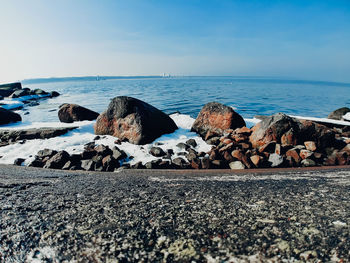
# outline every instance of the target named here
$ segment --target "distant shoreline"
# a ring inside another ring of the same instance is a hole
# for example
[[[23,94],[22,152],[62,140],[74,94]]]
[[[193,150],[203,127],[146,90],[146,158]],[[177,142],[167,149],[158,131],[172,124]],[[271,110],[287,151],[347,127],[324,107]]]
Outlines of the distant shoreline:
[[[124,79],[155,79],[188,78],[188,79],[195,78],[227,78],[247,80],[255,80],[276,81],[280,81],[288,83],[309,83],[322,85],[326,85],[349,86],[350,88],[350,83],[333,81],[311,80],[305,80],[296,78],[288,77],[257,76],[206,76],[174,75],[159,75],[137,76],[102,76],[96,75],[94,76],[66,77],[55,77],[41,78],[25,79],[20,81],[23,85],[34,84],[40,84],[56,82],[64,82],[87,81],[96,81]]]

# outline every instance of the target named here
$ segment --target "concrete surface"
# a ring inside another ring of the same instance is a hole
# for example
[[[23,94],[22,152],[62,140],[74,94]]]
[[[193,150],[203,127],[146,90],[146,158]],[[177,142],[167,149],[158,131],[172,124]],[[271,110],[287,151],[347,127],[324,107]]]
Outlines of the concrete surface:
[[[125,170],[115,173],[75,172],[0,165],[0,262],[277,262],[349,262],[350,255],[350,167],[328,168],[318,171],[303,169],[237,172],[225,171],[154,171]]]

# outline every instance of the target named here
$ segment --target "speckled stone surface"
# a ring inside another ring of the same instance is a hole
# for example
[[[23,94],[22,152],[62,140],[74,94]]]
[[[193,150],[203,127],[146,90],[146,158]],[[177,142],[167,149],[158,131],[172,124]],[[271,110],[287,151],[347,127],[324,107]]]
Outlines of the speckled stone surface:
[[[156,171],[122,170],[116,173],[69,172],[65,171],[7,166],[1,165],[0,170],[0,262],[198,262],[292,262],[296,261],[321,262],[348,262],[350,254],[350,168],[318,171],[307,171],[301,170],[268,172],[260,174],[217,171]]]

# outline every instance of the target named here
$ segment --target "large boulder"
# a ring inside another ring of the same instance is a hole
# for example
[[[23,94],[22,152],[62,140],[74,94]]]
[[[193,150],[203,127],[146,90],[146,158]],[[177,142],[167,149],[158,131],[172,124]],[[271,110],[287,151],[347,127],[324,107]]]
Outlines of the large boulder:
[[[257,124],[252,128],[252,133],[249,139],[253,147],[257,148],[266,144],[272,141],[281,144],[286,144],[297,145],[297,138],[300,128],[300,122],[282,113],[278,113],[273,115],[266,118]]]
[[[13,122],[17,122],[22,120],[21,116],[18,114],[6,109],[0,107],[0,125],[7,124]]]
[[[349,112],[350,112],[350,109],[347,107],[344,107],[340,108],[332,112],[328,115],[328,119],[341,120],[342,120],[344,115]]]
[[[214,102],[210,102],[205,105],[201,110],[192,126],[191,130],[197,133],[204,138],[208,132],[215,134],[222,134],[224,130],[240,128],[246,125],[244,119],[230,107],[227,106],[220,103]]]
[[[17,82],[15,83],[11,83],[0,85],[0,96],[7,97],[9,96],[16,90],[22,89],[21,83]]]
[[[151,142],[162,135],[165,134],[174,132],[177,128],[175,122],[167,115],[161,111],[149,104],[140,100],[131,97],[121,96],[113,99],[110,103],[106,111],[101,114],[97,119],[94,127],[95,131],[95,134],[102,135],[111,135],[134,144],[146,144]]]
[[[98,113],[81,106],[76,104],[65,104],[61,105],[58,112],[58,116],[60,121],[66,123],[71,123],[77,121],[91,120],[95,120],[99,115]]]

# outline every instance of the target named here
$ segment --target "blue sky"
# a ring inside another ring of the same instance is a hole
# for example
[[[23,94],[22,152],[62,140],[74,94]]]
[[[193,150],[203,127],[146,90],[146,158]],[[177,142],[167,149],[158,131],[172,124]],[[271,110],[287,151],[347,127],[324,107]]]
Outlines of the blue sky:
[[[13,81],[27,78],[61,76],[107,75],[159,75],[166,72],[175,75],[224,75],[265,76],[350,82],[350,1],[305,0],[281,1],[266,0],[256,1],[202,1],[196,0],[149,1],[67,0],[53,1],[39,0],[1,0],[0,31],[0,81]]]

